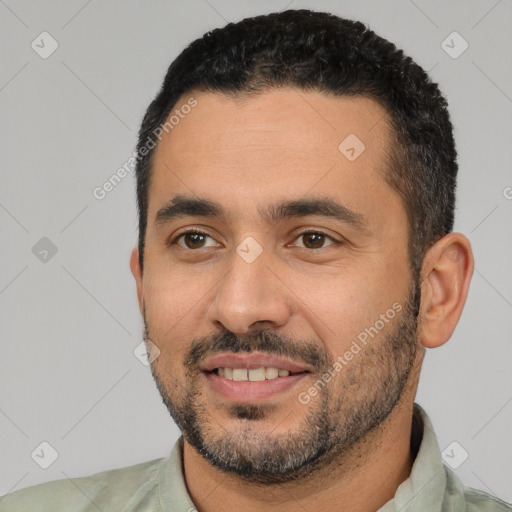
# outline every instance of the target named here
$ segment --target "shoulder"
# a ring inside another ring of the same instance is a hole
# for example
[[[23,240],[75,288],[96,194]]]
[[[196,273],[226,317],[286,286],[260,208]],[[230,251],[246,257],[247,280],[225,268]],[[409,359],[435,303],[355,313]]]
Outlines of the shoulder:
[[[119,510],[138,492],[150,493],[153,488],[157,486],[157,475],[162,458],[131,466],[105,471],[88,476],[76,478],[68,478],[40,484],[13,492],[0,498],[0,512],[49,512],[71,510],[75,512],[83,512],[103,510]]]
[[[509,504],[487,493],[471,488],[466,487],[465,494],[467,505],[467,512],[512,512],[512,504]]]
[[[451,469],[444,465],[446,476],[446,489],[444,497],[442,511],[483,512],[512,512],[512,505],[483,491],[465,486],[458,477]]]

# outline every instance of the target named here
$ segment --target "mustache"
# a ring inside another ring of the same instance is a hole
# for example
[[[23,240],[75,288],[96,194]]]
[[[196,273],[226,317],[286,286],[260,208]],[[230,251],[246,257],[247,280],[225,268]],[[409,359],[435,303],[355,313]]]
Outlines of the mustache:
[[[269,329],[246,335],[237,335],[229,331],[220,334],[216,334],[197,339],[192,342],[190,349],[182,361],[186,368],[196,368],[200,362],[206,358],[222,352],[261,352],[282,357],[286,357],[294,361],[306,363],[310,365],[318,371],[328,368],[332,363],[328,353],[313,342],[306,340],[297,341],[287,336],[277,334]]]

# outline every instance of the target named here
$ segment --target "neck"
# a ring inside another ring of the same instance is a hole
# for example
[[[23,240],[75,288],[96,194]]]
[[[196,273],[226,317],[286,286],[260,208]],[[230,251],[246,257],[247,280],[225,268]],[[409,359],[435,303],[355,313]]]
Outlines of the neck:
[[[374,512],[393,498],[399,485],[409,477],[413,461],[410,446],[412,415],[412,404],[395,407],[395,409],[380,428],[371,437],[360,442],[340,460],[335,461],[329,467],[317,472],[305,482],[304,480],[272,485],[252,484],[241,480],[234,475],[225,473],[213,467],[198,454],[188,443],[184,442],[184,459],[185,477],[189,493],[199,512],[228,511],[234,509],[269,512],[274,510],[282,512],[296,511],[299,503],[304,510],[321,510],[325,512],[345,510],[356,512]]]

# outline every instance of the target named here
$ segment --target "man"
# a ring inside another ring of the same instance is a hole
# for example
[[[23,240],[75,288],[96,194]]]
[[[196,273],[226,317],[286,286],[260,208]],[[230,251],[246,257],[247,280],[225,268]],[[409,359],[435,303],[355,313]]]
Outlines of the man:
[[[183,434],[168,457],[83,478],[46,483],[10,494],[0,502],[1,511],[81,510],[152,511],[304,510],[311,511],[512,511],[510,504],[465,486],[443,461],[428,415],[414,400],[425,349],[441,346],[450,338],[461,315],[473,270],[473,256],[467,237],[452,232],[457,166],[452,130],[445,99],[420,67],[389,43],[358,23],[320,12],[290,10],[232,23],[193,42],[171,65],[160,92],[148,108],[139,135],[137,167],[139,243],[130,256],[152,372],[163,401]]]

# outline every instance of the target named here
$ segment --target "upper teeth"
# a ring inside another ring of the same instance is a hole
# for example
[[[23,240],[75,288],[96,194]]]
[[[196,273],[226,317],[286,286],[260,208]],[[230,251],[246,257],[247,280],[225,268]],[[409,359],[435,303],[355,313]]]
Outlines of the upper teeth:
[[[284,369],[280,369],[273,367],[251,369],[235,368],[226,368],[217,368],[218,375],[230,380],[239,381],[260,381],[274,379],[278,377],[284,377],[288,376],[290,372]]]

